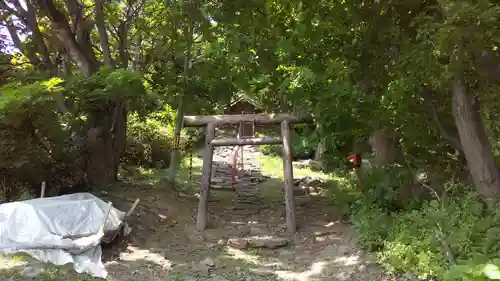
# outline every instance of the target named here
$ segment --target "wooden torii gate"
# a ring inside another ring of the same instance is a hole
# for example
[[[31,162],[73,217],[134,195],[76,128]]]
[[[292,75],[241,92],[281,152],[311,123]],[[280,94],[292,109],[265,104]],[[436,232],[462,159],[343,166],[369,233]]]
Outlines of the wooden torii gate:
[[[294,182],[293,178],[292,155],[292,145],[290,133],[290,125],[294,123],[307,123],[313,121],[309,118],[301,118],[288,114],[243,114],[241,115],[223,115],[201,116],[185,116],[183,122],[185,127],[201,127],[206,126],[205,143],[205,148],[203,156],[202,176],[200,186],[199,202],[198,209],[196,227],[198,231],[202,231],[206,230],[208,210],[208,202],[211,180],[213,152],[214,147],[221,146],[264,145],[265,144],[282,144],[282,153],[284,173],[286,218],[287,231],[292,232],[296,232],[295,200],[293,190]],[[241,122],[253,122],[256,124],[276,124],[281,123],[281,137],[245,138],[219,138],[215,139],[215,129],[217,125],[230,124],[241,124]]]

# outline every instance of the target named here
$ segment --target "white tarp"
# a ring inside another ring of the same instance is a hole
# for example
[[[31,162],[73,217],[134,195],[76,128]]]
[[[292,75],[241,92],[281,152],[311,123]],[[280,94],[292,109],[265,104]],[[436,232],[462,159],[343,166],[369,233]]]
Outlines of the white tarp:
[[[108,207],[107,203],[88,193],[77,193],[73,194],[8,203],[0,205],[0,253],[10,254],[24,252],[41,261],[61,265],[73,263],[75,271],[80,273],[84,272],[96,277],[106,278],[107,272],[101,260],[102,253],[100,243],[103,233],[98,233],[102,223],[107,215]],[[125,213],[112,207],[104,227],[104,232],[117,230],[121,224]],[[72,239],[63,237],[85,235],[91,233],[95,235]]]

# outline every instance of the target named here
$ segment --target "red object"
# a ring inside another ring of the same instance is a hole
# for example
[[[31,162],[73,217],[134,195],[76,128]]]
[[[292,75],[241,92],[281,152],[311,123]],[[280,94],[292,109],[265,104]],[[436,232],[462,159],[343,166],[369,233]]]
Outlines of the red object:
[[[356,167],[358,168],[361,167],[361,156],[358,154],[352,154],[347,157],[347,160],[351,163]]]

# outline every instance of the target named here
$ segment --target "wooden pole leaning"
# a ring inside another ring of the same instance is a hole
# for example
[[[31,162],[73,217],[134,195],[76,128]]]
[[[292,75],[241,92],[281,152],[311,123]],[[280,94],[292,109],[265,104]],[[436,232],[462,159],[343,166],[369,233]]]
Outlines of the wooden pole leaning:
[[[215,135],[215,131],[216,123],[209,123],[206,128],[205,143],[205,147],[203,159],[202,176],[200,186],[199,201],[197,217],[196,228],[199,231],[204,231],[207,225],[208,207],[208,202],[211,180],[212,167],[213,151],[213,146],[212,141]]]
[[[287,231],[293,233],[297,230],[296,224],[295,199],[293,190],[294,186],[293,174],[292,157],[292,148],[290,132],[290,122],[287,120],[281,122],[282,151],[283,165],[284,175],[285,193],[285,197],[286,219]]]

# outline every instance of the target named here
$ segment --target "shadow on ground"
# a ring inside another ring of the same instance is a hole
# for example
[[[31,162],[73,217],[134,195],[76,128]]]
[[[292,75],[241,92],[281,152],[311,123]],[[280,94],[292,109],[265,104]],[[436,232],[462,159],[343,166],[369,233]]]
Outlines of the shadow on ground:
[[[279,178],[268,178],[256,185],[260,195],[258,211],[250,215],[235,213],[233,200],[234,192],[214,190],[210,192],[209,213],[209,228],[201,234],[195,230],[195,222],[201,165],[198,161],[193,168],[191,180],[184,168],[179,175],[179,184],[173,188],[157,183],[158,173],[150,173],[140,182],[125,181],[102,196],[121,210],[127,210],[135,199],[139,198],[141,202],[129,221],[133,231],[127,242],[106,252],[106,266],[110,274],[109,279],[117,281],[148,280],[195,281],[207,280],[218,281],[238,280],[247,281],[298,280],[302,281],[325,280],[392,280],[373,264],[358,246],[355,234],[349,225],[343,223],[330,198],[319,195],[312,196],[310,200],[304,197],[297,198],[297,223],[300,229],[294,234],[287,233],[284,220],[283,183]],[[247,247],[235,247],[233,241],[240,239],[265,239],[278,238],[287,241],[287,245],[275,249]],[[50,275],[39,280],[94,280],[82,275],[76,276],[71,270]],[[255,172],[251,174],[258,179],[266,176]]]

